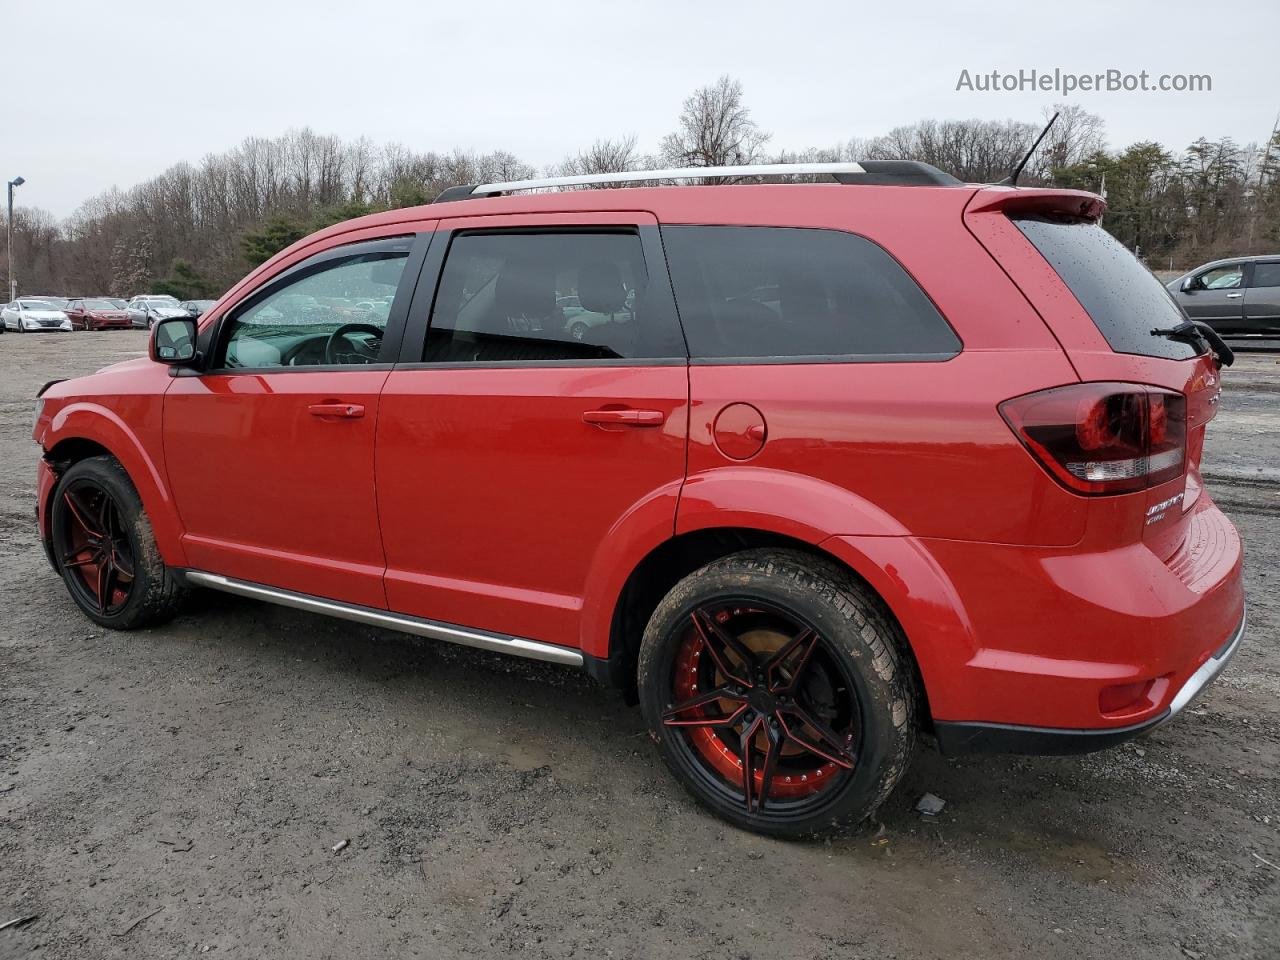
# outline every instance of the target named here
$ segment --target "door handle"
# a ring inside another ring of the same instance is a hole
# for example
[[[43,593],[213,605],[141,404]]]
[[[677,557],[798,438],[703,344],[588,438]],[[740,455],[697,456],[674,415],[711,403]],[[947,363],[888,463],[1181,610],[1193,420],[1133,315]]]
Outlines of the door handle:
[[[1244,296],[1239,292],[1232,292],[1234,293],[1229,293],[1225,296],[1229,299],[1238,299]]]
[[[661,426],[665,420],[665,415],[662,411],[640,409],[600,409],[584,412],[581,417],[584,423],[596,425],[613,425],[647,427]]]
[[[355,419],[363,417],[365,410],[364,406],[359,404],[335,402],[336,403],[325,403],[313,404],[308,407],[308,412],[313,416],[324,418],[345,419]]]

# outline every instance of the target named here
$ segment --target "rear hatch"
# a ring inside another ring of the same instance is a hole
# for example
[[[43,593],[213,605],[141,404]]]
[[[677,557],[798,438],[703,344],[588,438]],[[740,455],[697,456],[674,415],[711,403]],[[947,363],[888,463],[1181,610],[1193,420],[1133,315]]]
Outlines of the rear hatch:
[[[1152,331],[1170,329],[1186,318],[1158,279],[1100,224],[1105,207],[1100,197],[1075,191],[992,189],[978,191],[966,211],[966,223],[1019,286],[1061,344],[1081,380],[1142,384],[1183,395],[1186,413],[1185,470],[1175,478],[1153,484],[1141,493],[1141,538],[1163,559],[1169,559],[1185,541],[1192,512],[1202,490],[1200,470],[1206,426],[1216,412],[1220,391],[1218,367],[1204,345],[1168,338]]]

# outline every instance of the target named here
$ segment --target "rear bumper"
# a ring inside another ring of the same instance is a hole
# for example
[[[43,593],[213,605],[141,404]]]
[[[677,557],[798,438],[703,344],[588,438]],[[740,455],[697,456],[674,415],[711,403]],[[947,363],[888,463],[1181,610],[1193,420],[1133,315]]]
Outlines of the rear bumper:
[[[1170,720],[1191,703],[1225,668],[1238,649],[1245,635],[1247,615],[1242,615],[1240,622],[1227,642],[1210,656],[1178,689],[1168,707],[1150,719],[1123,727],[1096,729],[1065,729],[990,723],[940,721],[935,723],[935,734],[939,748],[945,754],[1001,753],[1039,755],[1065,755],[1085,753],[1108,748],[1143,734]]]
[[[1184,543],[1170,556],[1144,542],[1127,541],[1125,531],[1066,547],[1037,547],[924,538],[834,537],[824,545],[866,575],[897,616],[918,663],[930,717],[946,750],[1089,750],[1131,736],[1170,717],[1216,673],[1238,633],[1244,612],[1243,551],[1238,532],[1204,492],[1186,516]]]

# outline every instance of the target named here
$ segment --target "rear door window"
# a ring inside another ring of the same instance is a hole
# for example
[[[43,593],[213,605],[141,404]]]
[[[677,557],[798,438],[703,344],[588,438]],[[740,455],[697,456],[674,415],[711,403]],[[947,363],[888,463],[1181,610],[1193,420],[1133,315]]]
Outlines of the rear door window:
[[[748,360],[775,359],[822,361],[833,360],[949,359],[959,351],[961,342],[922,289],[885,250],[865,238],[839,231],[802,228],[714,226],[665,226],[662,232],[677,302],[691,354],[694,358]]]
[[[639,235],[633,229],[558,231],[466,232],[454,236],[445,261],[430,320],[424,360],[435,363],[527,363],[609,361],[669,358],[676,353],[669,342],[669,320],[649,295],[650,280]]]
[[[1253,275],[1251,287],[1280,287],[1280,262],[1259,262],[1254,264]]]
[[[1152,330],[1172,328],[1187,319],[1162,284],[1128,249],[1096,223],[1055,219],[1041,216],[1017,216],[1011,220],[1053,268],[1091,318],[1114,352],[1118,353],[1183,360],[1198,355],[1202,349],[1192,344],[1153,334]]]

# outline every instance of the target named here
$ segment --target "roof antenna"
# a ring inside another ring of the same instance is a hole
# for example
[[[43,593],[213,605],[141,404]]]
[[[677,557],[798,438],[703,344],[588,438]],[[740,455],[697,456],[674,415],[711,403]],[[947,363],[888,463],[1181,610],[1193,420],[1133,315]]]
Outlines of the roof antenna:
[[[1059,116],[1060,112],[1055,112],[1038,137],[1010,175],[1010,176],[1000,183],[1015,186],[1023,170],[1040,145]]]

